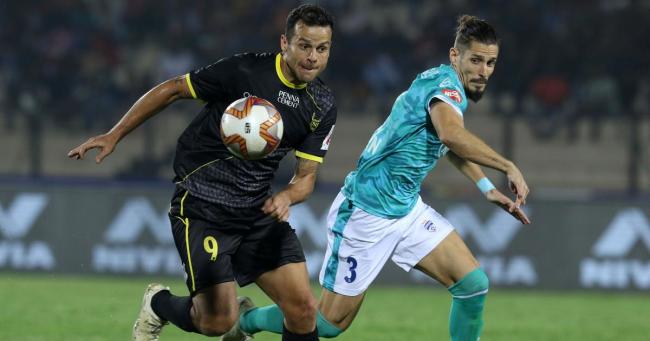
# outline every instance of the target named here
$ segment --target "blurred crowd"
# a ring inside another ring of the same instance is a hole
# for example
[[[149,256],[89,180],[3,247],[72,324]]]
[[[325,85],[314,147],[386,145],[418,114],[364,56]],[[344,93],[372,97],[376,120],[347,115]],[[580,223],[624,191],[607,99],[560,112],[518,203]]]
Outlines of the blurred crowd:
[[[324,77],[337,94],[340,110],[385,115],[394,97],[405,89],[418,72],[447,62],[457,16],[463,13],[474,14],[486,19],[495,26],[502,40],[501,54],[488,93],[491,112],[508,117],[520,117],[530,120],[534,133],[541,139],[553,137],[557,131],[566,132],[569,139],[578,138],[576,124],[585,119],[592,123],[589,138],[598,139],[600,122],[605,118],[650,113],[650,69],[647,65],[650,55],[650,0],[584,0],[562,1],[525,0],[446,1],[330,0],[318,2],[336,16],[333,56]],[[298,4],[293,0],[199,0],[190,2],[166,0],[50,0],[46,1],[1,1],[0,6],[0,121],[10,129],[21,114],[48,122],[63,129],[99,130],[110,127],[140,95],[157,83],[237,52],[252,51],[277,51],[287,12]]]

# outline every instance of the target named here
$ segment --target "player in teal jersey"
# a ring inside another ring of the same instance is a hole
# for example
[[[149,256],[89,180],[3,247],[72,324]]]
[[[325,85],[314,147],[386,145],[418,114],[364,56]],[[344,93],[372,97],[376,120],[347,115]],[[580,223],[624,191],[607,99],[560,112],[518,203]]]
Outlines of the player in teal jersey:
[[[381,127],[376,130],[362,154],[356,170],[347,176],[342,190],[331,206],[328,216],[328,246],[320,278],[323,288],[317,321],[319,336],[335,337],[350,326],[360,307],[367,289],[389,257],[406,271],[416,268],[446,286],[453,297],[449,324],[451,340],[478,340],[483,326],[482,312],[488,288],[488,278],[466,245],[447,220],[421,201],[419,194],[421,182],[445,154],[457,168],[477,185],[489,201],[501,207],[525,225],[531,222],[520,206],[525,204],[529,190],[522,174],[514,163],[501,156],[479,138],[464,128],[463,117],[469,99],[476,102],[481,98],[497,61],[499,45],[495,30],[486,22],[476,17],[464,15],[459,18],[454,45],[450,50],[450,65],[442,65],[419,74],[408,89],[396,99],[390,115]],[[283,317],[277,306],[253,308],[249,300],[244,299],[244,313],[240,316],[241,337],[226,340],[242,340],[260,330],[281,332]],[[480,166],[496,169],[507,176],[511,190],[516,196],[514,201],[496,189],[485,176]]]
[[[347,176],[343,191],[344,195],[358,207],[371,214],[386,218],[396,218],[404,216],[411,211],[417,200],[422,182],[428,173],[448,150],[429,122],[428,105],[432,100],[446,102],[461,118],[468,105],[462,84],[453,67],[445,64],[419,74],[410,87],[396,99],[391,113],[382,126],[375,131],[359,160],[357,169]]]

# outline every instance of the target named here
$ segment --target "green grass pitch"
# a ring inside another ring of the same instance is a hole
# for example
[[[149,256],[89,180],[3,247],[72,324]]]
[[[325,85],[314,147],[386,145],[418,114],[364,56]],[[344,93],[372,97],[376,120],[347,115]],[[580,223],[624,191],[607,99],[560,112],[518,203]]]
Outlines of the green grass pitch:
[[[76,277],[56,275],[29,275],[0,272],[0,340],[66,340],[129,340],[131,327],[139,308],[142,292],[152,278]],[[481,341],[501,340],[650,340],[650,295],[641,293],[632,294],[520,291],[493,289],[488,296],[485,314],[485,326]],[[337,339],[342,341],[413,340],[448,340],[447,323],[450,300],[448,293],[440,288],[418,287],[385,287],[375,286],[370,289],[361,311],[350,329]],[[206,340],[203,336],[187,334],[170,325],[163,330],[161,340]],[[238,292],[252,297],[258,305],[271,302],[252,284]],[[164,283],[171,286],[173,293],[187,293],[184,284],[178,280],[163,279]],[[263,333],[255,337],[259,341],[281,340],[278,335]]]

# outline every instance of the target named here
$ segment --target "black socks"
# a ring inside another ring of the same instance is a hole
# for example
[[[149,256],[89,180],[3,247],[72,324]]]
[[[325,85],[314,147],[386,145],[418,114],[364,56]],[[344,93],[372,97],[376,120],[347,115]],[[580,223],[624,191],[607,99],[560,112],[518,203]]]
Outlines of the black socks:
[[[312,332],[305,334],[296,334],[287,330],[286,326],[283,325],[283,328],[282,341],[315,341],[319,340],[318,335],[318,329],[316,328]]]
[[[200,333],[194,325],[191,318],[190,311],[192,304],[192,299],[188,296],[184,297],[174,296],[167,290],[162,290],[154,295],[152,298],[151,303],[152,310],[161,318],[172,323],[185,331],[189,332]]]

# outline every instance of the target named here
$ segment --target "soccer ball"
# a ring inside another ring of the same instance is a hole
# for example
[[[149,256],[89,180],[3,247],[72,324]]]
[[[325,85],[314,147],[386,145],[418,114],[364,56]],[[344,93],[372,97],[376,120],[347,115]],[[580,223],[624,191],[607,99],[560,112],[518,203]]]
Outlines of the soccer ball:
[[[272,103],[264,99],[253,96],[249,96],[237,100],[231,103],[226,109],[221,118],[220,131],[222,140],[225,145],[232,154],[240,158],[250,160],[260,159],[265,157],[276,149],[280,143],[283,135],[283,122],[280,114]]]

